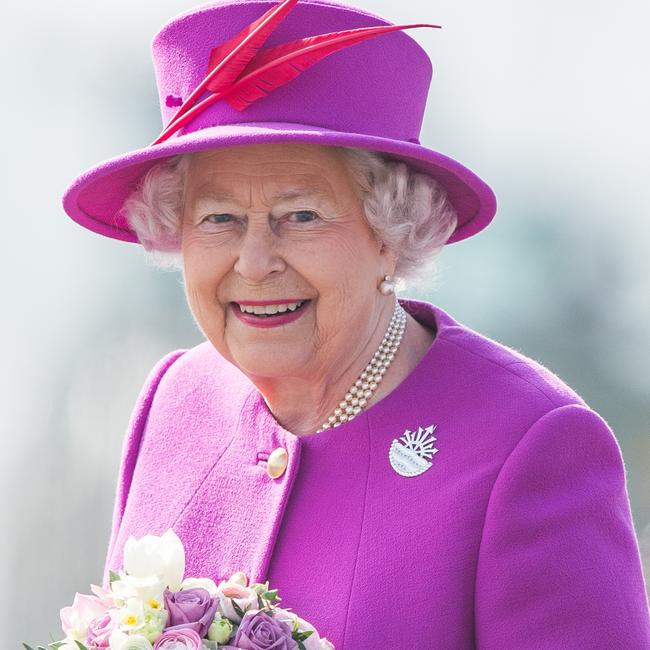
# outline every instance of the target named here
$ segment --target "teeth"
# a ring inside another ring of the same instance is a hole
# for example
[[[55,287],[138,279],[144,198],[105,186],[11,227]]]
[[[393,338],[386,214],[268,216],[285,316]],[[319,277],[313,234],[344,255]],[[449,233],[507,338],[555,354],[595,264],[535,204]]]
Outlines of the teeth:
[[[238,304],[240,311],[246,313],[258,315],[273,315],[279,313],[283,313],[288,310],[293,312],[306,301],[298,301],[300,302],[267,305],[263,306],[251,306]]]

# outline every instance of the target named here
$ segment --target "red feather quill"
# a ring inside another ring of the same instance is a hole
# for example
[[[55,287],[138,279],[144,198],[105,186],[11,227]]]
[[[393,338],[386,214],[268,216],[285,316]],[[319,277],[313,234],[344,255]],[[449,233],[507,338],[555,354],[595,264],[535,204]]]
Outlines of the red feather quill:
[[[195,105],[177,119],[172,120],[153,145],[165,140],[203,111],[218,100],[223,99],[237,110],[243,110],[259,99],[298,76],[302,72],[330,54],[378,35],[394,31],[419,27],[441,28],[439,25],[425,24],[412,24],[408,25],[387,25],[340,31],[300,39],[259,52],[250,61],[241,74],[240,78],[224,91],[214,93]]]
[[[176,113],[166,126],[165,130],[173,124],[193,106],[200,95],[206,89],[214,93],[220,93],[226,90],[233,84],[256,54],[273,31],[296,4],[299,0],[285,0],[264,13],[261,17],[249,25],[228,41],[212,49],[209,60],[207,75],[185,100]],[[157,139],[153,144],[159,143]]]
[[[223,98],[234,108],[241,111],[257,100],[267,95],[280,86],[288,82],[325,57],[341,49],[361,42],[375,36],[389,32],[417,27],[433,27],[437,28],[441,26],[426,24],[413,24],[409,25],[391,25],[354,29],[308,37],[277,46],[259,53],[242,73],[242,77],[227,91]]]

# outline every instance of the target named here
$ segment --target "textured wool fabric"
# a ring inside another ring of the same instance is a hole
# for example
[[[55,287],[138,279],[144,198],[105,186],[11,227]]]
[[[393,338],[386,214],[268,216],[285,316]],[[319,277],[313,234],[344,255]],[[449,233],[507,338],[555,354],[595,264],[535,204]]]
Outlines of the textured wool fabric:
[[[208,576],[218,581],[241,569],[254,581],[269,580],[288,606],[312,623],[340,649],[421,648],[442,650],[527,648],[544,650],[600,648],[632,650],[650,648],[650,619],[619,445],[607,423],[553,373],[529,358],[462,325],[437,306],[414,300],[399,300],[408,312],[437,334],[431,347],[415,369],[394,391],[347,424],[301,438],[279,426],[254,386],[207,342],[187,351],[176,351],[162,359],[146,381],[125,438],[106,570],[120,568],[124,544],[129,535],[161,534],[171,526],[185,543],[188,576]],[[435,424],[436,449],[430,468],[419,476],[406,478],[396,473],[389,462],[389,445],[406,431]],[[274,480],[267,475],[265,459],[277,446],[286,448],[289,460],[285,474]]]

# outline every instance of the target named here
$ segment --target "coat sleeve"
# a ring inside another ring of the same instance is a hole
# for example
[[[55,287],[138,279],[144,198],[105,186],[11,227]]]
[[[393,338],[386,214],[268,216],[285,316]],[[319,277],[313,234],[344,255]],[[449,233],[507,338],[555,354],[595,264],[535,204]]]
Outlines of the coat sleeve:
[[[109,565],[124,511],[138,454],[142,434],[149,412],[150,407],[159,384],[163,376],[168,369],[186,350],[176,350],[169,353],[159,360],[150,372],[141,389],[131,416],[123,442],[113,510],[111,530],[103,574],[103,587],[108,589],[109,579]]]
[[[650,619],[638,544],[634,530],[626,484],[626,474],[619,445],[610,428],[596,412],[581,404],[569,404],[549,411],[528,430],[505,461],[493,486],[487,508],[478,560],[475,599],[476,646],[478,650],[521,648],[529,650],[607,649],[646,650],[650,649]]]

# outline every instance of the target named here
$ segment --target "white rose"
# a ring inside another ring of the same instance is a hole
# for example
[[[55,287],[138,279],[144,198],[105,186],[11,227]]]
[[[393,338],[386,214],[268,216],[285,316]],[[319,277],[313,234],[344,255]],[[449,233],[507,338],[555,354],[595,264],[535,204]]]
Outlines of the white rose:
[[[184,579],[181,584],[181,590],[185,590],[195,588],[203,588],[207,590],[212,598],[218,594],[218,589],[214,581],[209,578],[196,578],[190,577]]]
[[[110,650],[153,650],[153,646],[144,636],[138,635],[128,635],[116,630],[110,637],[109,640]]]

